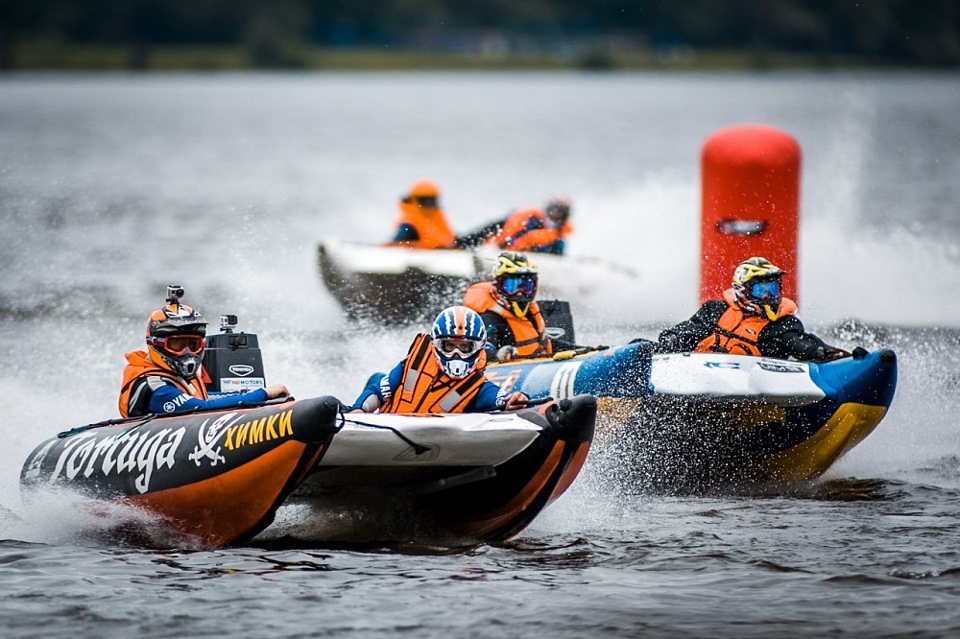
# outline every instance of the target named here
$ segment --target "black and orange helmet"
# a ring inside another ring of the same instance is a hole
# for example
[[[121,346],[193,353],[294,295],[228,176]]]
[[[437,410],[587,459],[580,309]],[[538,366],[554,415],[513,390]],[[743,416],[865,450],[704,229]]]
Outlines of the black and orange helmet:
[[[438,209],[440,206],[440,190],[436,183],[430,180],[423,179],[416,182],[412,185],[408,194],[404,197],[404,201],[417,204],[420,208],[429,210]]]
[[[180,298],[183,294],[183,288],[171,286],[168,290],[167,304],[151,313],[146,326],[146,342],[150,358],[157,364],[187,379],[193,378],[198,373],[205,344],[206,324],[200,313],[189,306],[180,303]]]

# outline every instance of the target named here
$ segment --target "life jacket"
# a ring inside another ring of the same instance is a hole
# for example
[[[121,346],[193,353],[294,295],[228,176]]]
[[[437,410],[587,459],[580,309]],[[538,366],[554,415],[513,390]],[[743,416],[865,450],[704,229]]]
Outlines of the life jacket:
[[[535,251],[548,248],[565,237],[573,228],[566,222],[561,229],[548,228],[545,221],[545,215],[541,209],[533,207],[516,210],[509,215],[500,231],[489,242],[495,244],[500,248],[521,251]]]
[[[421,333],[414,340],[405,359],[400,386],[393,393],[389,401],[379,408],[381,413],[413,413],[417,414],[438,413],[459,413],[464,411],[478,393],[486,379],[483,371],[486,363],[486,355],[484,351],[480,351],[478,364],[464,379],[451,379],[443,370],[433,351],[432,341],[429,335]]]
[[[757,342],[761,332],[771,321],[764,316],[745,313],[736,302],[736,296],[733,289],[727,289],[723,294],[723,300],[727,303],[727,308],[718,320],[714,333],[705,338],[694,348],[694,352],[714,352],[757,356],[761,355]],[[779,316],[796,314],[797,304],[790,299],[783,297],[779,309]]]
[[[450,226],[445,213],[442,209],[432,209],[428,213],[414,202],[399,201],[400,217],[397,223],[397,227],[406,224],[414,228],[418,235],[419,240],[399,242],[400,244],[414,248],[432,249],[453,247],[457,236]]]
[[[137,398],[132,412],[130,408],[131,396],[140,383],[146,383],[148,377],[159,377],[182,392],[196,398],[206,400],[208,396],[200,374],[190,380],[186,380],[161,367],[150,358],[147,352],[138,350],[129,352],[125,354],[128,363],[123,372],[123,381],[118,403],[120,413],[124,418],[148,414],[148,405],[152,392],[142,392]]]
[[[545,335],[545,322],[536,301],[531,302],[524,319],[519,317],[499,303],[494,282],[482,282],[471,285],[467,290],[462,304],[480,314],[491,311],[504,318],[514,337],[514,345],[520,357],[530,357],[548,355],[553,353],[551,340]]]

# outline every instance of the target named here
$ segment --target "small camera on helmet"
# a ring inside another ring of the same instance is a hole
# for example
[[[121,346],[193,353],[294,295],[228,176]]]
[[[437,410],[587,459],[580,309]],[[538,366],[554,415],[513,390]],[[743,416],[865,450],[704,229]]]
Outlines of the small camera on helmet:
[[[178,303],[184,294],[184,290],[182,286],[178,285],[167,285],[167,297],[166,301],[169,303]]]
[[[228,314],[220,316],[220,331],[226,333],[233,333],[238,325],[238,319],[237,315]]]

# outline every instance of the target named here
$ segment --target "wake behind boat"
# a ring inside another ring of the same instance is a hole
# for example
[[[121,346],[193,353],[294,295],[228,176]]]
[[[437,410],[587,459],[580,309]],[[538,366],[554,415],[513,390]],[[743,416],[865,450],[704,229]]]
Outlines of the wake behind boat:
[[[328,291],[350,316],[417,322],[431,319],[453,301],[459,301],[469,284],[487,279],[501,249],[486,244],[473,249],[420,249],[346,241],[327,237],[318,244],[318,260],[321,277]],[[575,299],[585,303],[609,290],[631,290],[637,286],[638,275],[628,267],[616,265],[591,257],[562,256],[538,253],[531,255],[540,272],[540,298]]]
[[[310,541],[369,542],[373,531],[369,526],[360,531],[347,523],[359,517],[343,517],[343,508],[381,522],[391,520],[398,505],[403,503],[407,528],[383,533],[382,541],[397,541],[414,533],[419,541],[466,544],[504,540],[520,532],[550,503],[566,490],[582,467],[593,436],[596,407],[593,397],[583,396],[513,413],[415,416],[403,415],[363,415],[361,420],[341,414],[338,399],[326,397],[256,407],[111,421],[74,429],[42,442],[27,458],[20,476],[26,502],[45,489],[69,489],[100,504],[126,506],[142,516],[117,522],[117,533],[144,545],[217,547],[247,542],[270,526],[280,506],[288,501],[299,508],[305,521],[323,520],[306,536]]]
[[[641,342],[592,353],[490,365],[487,376],[511,390],[520,390],[534,397],[589,393],[596,395],[600,409],[598,447],[625,462],[640,481],[660,487],[688,489],[712,485],[762,481],[791,482],[812,480],[826,473],[840,457],[869,435],[883,419],[892,403],[897,381],[897,357],[891,349],[871,352],[856,348],[852,357],[824,363],[783,361],[769,358],[713,354],[654,354],[651,342]]]

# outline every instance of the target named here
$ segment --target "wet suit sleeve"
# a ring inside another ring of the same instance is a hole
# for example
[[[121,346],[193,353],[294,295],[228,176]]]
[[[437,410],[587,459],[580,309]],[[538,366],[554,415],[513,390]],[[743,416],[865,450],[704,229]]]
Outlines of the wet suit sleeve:
[[[411,225],[406,223],[401,223],[398,228],[396,233],[392,241],[393,243],[406,242],[415,242],[420,239],[419,234],[415,228]]]
[[[503,393],[498,385],[487,380],[480,388],[477,394],[472,401],[466,408],[466,412],[486,412],[500,410],[505,406],[506,400],[505,401],[506,393]]]
[[[158,414],[182,412],[198,409],[215,409],[236,407],[241,404],[248,405],[267,401],[268,395],[266,389],[259,389],[245,393],[220,397],[206,400],[199,399],[183,392],[171,384],[164,384],[153,392],[148,405],[149,412]]]
[[[785,359],[795,359],[801,361],[824,360],[830,348],[822,339],[811,333],[806,332],[800,319],[793,315],[787,315],[767,325],[760,333],[757,344],[763,356]]]
[[[364,403],[369,397],[373,396],[377,397],[381,406],[391,397],[394,390],[399,387],[403,371],[404,359],[393,368],[389,374],[377,373],[371,376],[368,381],[366,386],[350,408],[354,409],[358,409],[362,408]]]
[[[690,352],[705,338],[713,333],[719,319],[726,308],[726,303],[721,300],[710,300],[701,306],[691,318],[661,332],[654,352],[663,353]]]
[[[506,221],[506,218],[490,223],[472,232],[457,237],[454,244],[459,248],[471,248],[479,246],[488,239],[497,235],[500,231]]]

